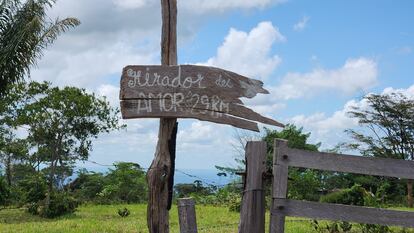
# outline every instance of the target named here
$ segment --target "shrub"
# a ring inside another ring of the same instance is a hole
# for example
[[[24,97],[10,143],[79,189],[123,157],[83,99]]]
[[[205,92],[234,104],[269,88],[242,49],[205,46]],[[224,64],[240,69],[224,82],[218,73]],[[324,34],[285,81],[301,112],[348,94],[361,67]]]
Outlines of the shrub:
[[[345,189],[322,196],[320,200],[321,202],[342,204],[346,205],[367,206],[375,207],[379,207],[379,203],[373,194],[372,194],[359,185],[355,185],[348,189]],[[342,232],[348,232],[352,229],[352,225],[346,222],[334,222],[330,224],[326,225],[326,227],[320,227],[316,220],[314,226],[320,232],[326,232],[323,230],[327,230],[329,232],[341,232],[340,229],[342,229]],[[360,224],[361,232],[366,233],[386,233],[391,232],[390,227],[371,224]]]
[[[78,205],[78,202],[66,192],[53,192],[50,197],[49,205],[46,205],[46,197],[44,200],[34,203],[29,204],[27,211],[32,214],[47,218],[53,218],[61,216],[67,214],[75,212]]]
[[[371,203],[373,198],[371,194],[367,192],[364,188],[359,185],[354,185],[349,189],[345,189],[322,196],[320,199],[321,202],[330,203],[334,203],[347,205],[351,205],[364,206],[366,202],[370,201]]]
[[[30,202],[27,206],[27,209],[28,213],[35,215],[37,215],[39,212],[39,203],[35,202],[31,203]]]
[[[325,226],[318,224],[320,223],[316,220],[313,220],[312,225],[315,230],[316,231],[320,233],[326,233],[324,232],[333,233],[337,233],[342,232],[347,233],[345,232],[350,232],[352,228],[352,224],[351,224],[347,222],[342,222],[336,221],[329,224],[323,225]]]
[[[124,209],[118,209],[118,215],[120,215],[122,217],[126,217],[130,215],[130,211],[126,208],[122,208]]]
[[[228,206],[230,211],[236,212],[240,212],[241,208],[241,203],[242,199],[240,195],[232,193],[233,194],[229,196],[228,201]]]
[[[9,197],[10,191],[8,186],[6,182],[5,181],[3,176],[0,176],[0,205],[6,205]]]
[[[29,176],[21,181],[19,185],[24,193],[24,197],[23,199],[24,203],[29,203],[38,202],[42,200],[46,197],[47,188],[46,179],[44,176],[40,175],[36,175],[32,176]]]

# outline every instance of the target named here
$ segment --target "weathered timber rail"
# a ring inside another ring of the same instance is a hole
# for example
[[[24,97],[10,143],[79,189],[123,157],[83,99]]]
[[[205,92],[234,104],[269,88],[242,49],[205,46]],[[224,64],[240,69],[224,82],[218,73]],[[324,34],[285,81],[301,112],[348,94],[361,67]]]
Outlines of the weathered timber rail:
[[[270,233],[284,233],[285,216],[305,217],[315,219],[337,220],[371,224],[390,225],[409,227],[414,227],[414,212],[389,210],[385,209],[344,205],[292,200],[287,199],[288,167],[294,167],[309,168],[330,171],[353,173],[369,175],[393,177],[409,179],[414,179],[414,162],[394,159],[364,157],[360,156],[346,155],[329,153],[315,152],[289,148],[286,140],[275,140],[274,146],[275,146],[273,162],[273,186],[272,195],[273,197],[271,211]]]

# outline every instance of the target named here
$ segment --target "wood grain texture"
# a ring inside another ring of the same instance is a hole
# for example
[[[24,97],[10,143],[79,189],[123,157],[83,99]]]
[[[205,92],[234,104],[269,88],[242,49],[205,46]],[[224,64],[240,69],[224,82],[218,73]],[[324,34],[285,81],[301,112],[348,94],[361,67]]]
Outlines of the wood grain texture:
[[[283,164],[281,165],[277,164],[277,157],[283,156],[288,148],[287,142],[286,140],[274,139],[273,170],[272,196],[272,198],[287,198],[288,172],[288,166]],[[284,233],[285,221],[285,216],[276,212],[271,212],[270,217],[269,233]],[[271,203],[271,211],[275,207],[274,200]]]
[[[303,217],[315,219],[337,220],[361,223],[387,225],[391,225],[409,227],[414,227],[414,212],[402,211],[398,211],[383,209],[364,207],[322,203],[303,201],[280,199],[274,199],[275,205],[272,211],[272,213],[282,214],[286,216],[290,216]]]
[[[156,149],[155,156],[147,173],[147,181],[149,189],[148,192],[149,197],[147,207],[147,222],[150,233],[169,233],[169,216],[167,208],[168,208],[168,181],[171,174],[171,162],[169,150],[169,141],[171,138],[175,126],[176,120],[172,119],[166,119],[162,118],[160,121],[160,125],[158,137],[158,141]]]
[[[169,214],[168,210],[169,194],[170,193],[169,186],[173,185],[168,181],[172,180],[172,160],[170,152],[171,150],[170,143],[174,136],[177,119],[175,118],[161,118],[160,122],[157,145],[154,158],[147,173],[147,181],[149,189],[148,193],[147,216],[147,225],[150,233],[169,233]],[[177,65],[177,60],[176,32],[177,14],[177,4],[176,0],[161,0],[162,18],[161,57],[162,65]]]
[[[265,172],[266,156],[266,142],[262,141],[248,141],[246,147],[246,177],[245,188],[242,199],[240,218],[239,233],[251,233],[249,232],[261,233],[265,233],[265,194],[263,188],[263,173]]]
[[[146,111],[137,111],[132,115],[127,115],[133,111],[123,109],[123,105],[121,105],[121,111],[124,119],[135,118],[143,118],[151,116],[156,117],[165,112],[167,117],[171,115],[170,111],[179,112],[183,112],[183,109],[193,109],[206,110],[223,113],[237,117],[261,123],[283,127],[284,125],[272,119],[263,116],[244,106],[242,101],[238,98],[243,97],[251,98],[255,96],[259,93],[269,93],[262,87],[263,83],[258,80],[250,79],[232,72],[212,67],[195,66],[191,65],[173,66],[128,66],[124,68],[121,80],[121,86],[120,97],[121,101],[144,103],[149,106],[144,109]],[[160,112],[152,112],[152,109],[161,106]],[[165,103],[171,104],[175,108],[169,108]],[[188,115],[187,118],[192,118],[192,115]]]
[[[144,112],[137,114],[137,107],[134,106],[138,105],[138,100],[130,100],[126,101],[121,101],[121,105],[122,113],[124,119],[130,119],[135,118],[139,115],[140,118],[152,118],[156,117],[165,118],[193,118],[204,121],[208,121],[221,124],[231,125],[239,128],[246,129],[254,131],[259,131],[257,124],[253,122],[239,118],[234,117],[223,113],[206,110],[183,108],[182,111],[161,111],[158,104],[154,102],[152,112],[148,113]],[[163,106],[171,107],[171,104],[167,103]]]
[[[178,199],[177,203],[178,207],[178,213],[180,229],[180,233],[197,233],[196,213],[195,208],[195,203],[193,199],[191,198],[180,198],[182,199]]]
[[[353,173],[370,175],[414,179],[414,161],[409,161],[394,159],[345,155],[328,153],[307,151],[303,150],[289,148],[284,155],[288,155],[284,159],[282,155],[278,155],[276,163],[291,166],[309,168],[332,171]]]
[[[143,89],[145,89],[152,93],[165,92],[182,92],[190,90],[197,93],[215,95],[226,96],[230,98],[237,98],[241,97],[252,98],[259,93],[268,94],[269,92],[263,88],[263,82],[245,77],[235,73],[214,67],[190,65],[169,66],[149,65],[130,65],[123,69],[120,86],[121,86],[120,99],[131,99],[138,98],[137,93]]]

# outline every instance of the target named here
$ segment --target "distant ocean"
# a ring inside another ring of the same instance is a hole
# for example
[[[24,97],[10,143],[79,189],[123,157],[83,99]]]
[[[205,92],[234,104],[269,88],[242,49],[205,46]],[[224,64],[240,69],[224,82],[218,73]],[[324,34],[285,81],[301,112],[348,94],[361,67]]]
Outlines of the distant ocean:
[[[219,171],[216,169],[176,169],[174,177],[174,184],[185,183],[192,183],[197,180],[200,180],[204,186],[210,185],[223,186],[229,183],[238,177],[232,176],[218,176]],[[91,167],[89,168],[85,168],[89,171],[104,173],[108,172],[108,168],[100,167]],[[75,175],[70,178],[73,179],[77,176]],[[75,171],[77,170],[75,167]]]

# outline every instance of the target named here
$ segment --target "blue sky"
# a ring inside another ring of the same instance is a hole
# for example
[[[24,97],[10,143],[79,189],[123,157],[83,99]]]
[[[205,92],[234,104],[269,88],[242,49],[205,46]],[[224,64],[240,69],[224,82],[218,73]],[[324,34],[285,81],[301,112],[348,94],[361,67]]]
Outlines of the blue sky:
[[[363,106],[362,96],[371,92],[379,93],[398,91],[414,97],[414,52],[413,1],[387,1],[383,0],[347,1],[253,0],[248,1],[234,0],[178,0],[178,52],[179,64],[187,63],[216,66],[254,78],[263,80],[271,94],[245,101],[250,107],[263,114],[285,123],[294,123],[312,133],[311,142],[322,142],[323,149],[330,148],[348,139],[343,129],[357,127],[355,120],[348,118],[346,112],[352,106]],[[118,96],[120,75],[123,67],[132,64],[159,64],[159,46],[161,25],[159,1],[147,0],[59,0],[54,8],[49,11],[52,17],[74,16],[82,20],[82,25],[60,37],[48,50],[36,69],[32,73],[32,80],[49,80],[56,85],[72,85],[88,89],[108,98],[115,107],[119,106]],[[232,127],[191,120],[180,120],[178,139],[177,168],[213,169],[215,165],[231,165],[237,153],[232,146],[236,143],[235,131]],[[91,160],[106,164],[116,161],[132,161],[148,167],[154,155],[158,124],[157,120],[136,120],[124,121],[129,125],[127,130],[104,135],[95,141]],[[89,162],[81,166],[93,167]],[[261,134],[248,134],[254,138]]]

